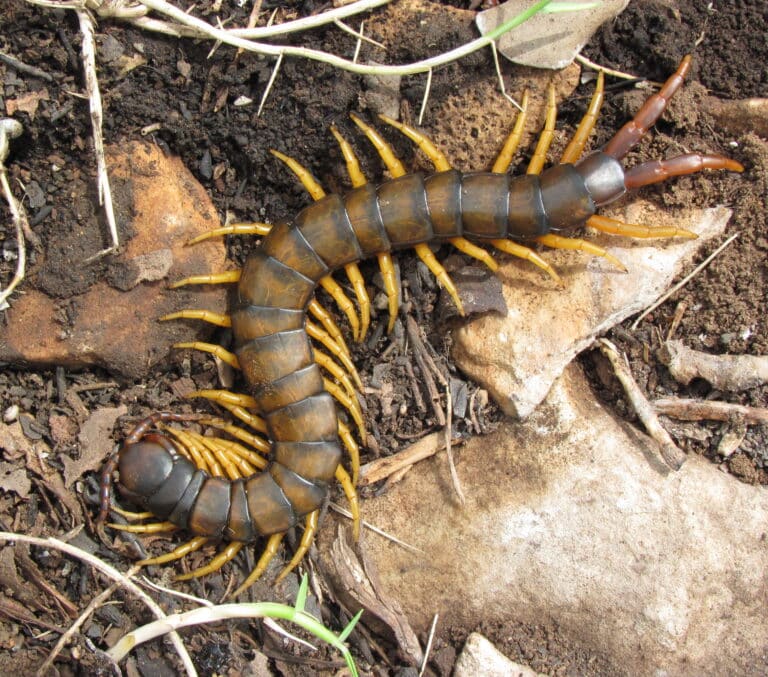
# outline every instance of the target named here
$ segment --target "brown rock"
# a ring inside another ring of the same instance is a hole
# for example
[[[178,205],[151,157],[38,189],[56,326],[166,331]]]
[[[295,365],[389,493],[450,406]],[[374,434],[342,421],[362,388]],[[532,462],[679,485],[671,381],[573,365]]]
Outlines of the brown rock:
[[[159,323],[156,318],[183,308],[204,308],[223,313],[225,306],[225,289],[221,287],[194,287],[189,290],[168,290],[167,281],[191,275],[224,270],[225,253],[223,244],[218,238],[192,247],[184,246],[188,240],[220,225],[214,208],[206,192],[177,158],[166,157],[157,146],[136,142],[121,148],[111,148],[108,157],[111,180],[115,186],[115,208],[119,222],[128,222],[134,234],[123,246],[111,267],[110,282],[98,281],[84,293],[67,301],[68,324],[63,325],[54,320],[60,313],[59,302],[38,291],[30,290],[14,299],[5,324],[0,330],[0,361],[41,366],[61,365],[70,368],[96,365],[133,377],[139,377],[167,356],[172,342],[194,340],[205,329],[200,323],[184,322]]]

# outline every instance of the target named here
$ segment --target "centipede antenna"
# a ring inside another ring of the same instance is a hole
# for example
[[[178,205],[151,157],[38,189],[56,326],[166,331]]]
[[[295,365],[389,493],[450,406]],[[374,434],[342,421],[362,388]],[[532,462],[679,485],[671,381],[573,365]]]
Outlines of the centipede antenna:
[[[664,112],[671,98],[683,83],[684,79],[690,68],[692,59],[691,55],[686,55],[676,71],[664,84],[658,92],[647,99],[633,119],[626,123],[604,148],[604,153],[618,160],[622,159],[639,141]]]

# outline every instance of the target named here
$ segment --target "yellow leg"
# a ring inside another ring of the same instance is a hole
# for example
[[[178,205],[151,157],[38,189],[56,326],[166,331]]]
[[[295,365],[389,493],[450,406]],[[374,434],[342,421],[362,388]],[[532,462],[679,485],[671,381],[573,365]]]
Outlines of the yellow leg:
[[[415,143],[418,147],[429,159],[433,164],[436,172],[448,171],[452,168],[446,157],[435,145],[429,138],[417,130],[385,115],[379,114],[378,116],[380,120],[397,129]]]
[[[201,446],[191,433],[183,430],[171,427],[163,428],[178,441],[180,451],[189,457],[197,468],[206,472],[212,476],[222,477],[222,469],[207,449]]]
[[[244,543],[236,541],[232,541],[211,560],[209,564],[198,568],[188,573],[176,576],[173,578],[177,581],[188,580],[210,574],[218,570],[225,564],[233,559],[243,547]]]
[[[188,241],[186,245],[193,245],[198,243],[218,236],[235,235],[254,235],[262,237],[267,235],[270,231],[273,225],[257,222],[251,223],[233,223],[210,231],[197,236]]]
[[[491,240],[490,244],[501,251],[516,257],[524,259],[543,269],[559,286],[563,286],[562,280],[555,270],[543,259],[535,252],[529,248],[508,240],[501,239],[499,240]]]
[[[356,397],[356,393],[354,387],[349,378],[342,368],[327,354],[315,347],[314,353],[315,361],[319,366],[327,371],[342,384],[351,397]]]
[[[360,528],[360,522],[359,499],[354,483],[342,465],[338,465],[335,473],[335,477],[342,487],[349,504],[351,513],[353,518],[353,533],[355,541],[359,538]]]
[[[234,441],[217,438],[216,441],[217,453],[226,454],[228,460],[238,468],[239,472],[238,477],[247,477],[256,472],[266,469],[268,465],[268,460],[260,455],[256,452]]]
[[[167,521],[165,522],[159,522],[143,524],[125,525],[110,523],[107,524],[110,528],[131,533],[142,534],[154,534],[158,533],[171,532],[175,531],[178,527],[172,523]]]
[[[145,559],[138,562],[141,566],[159,565],[180,559],[186,555],[199,549],[208,542],[209,538],[197,536],[193,538],[185,543],[180,545],[170,552],[160,556]]]
[[[387,331],[390,333],[394,327],[399,307],[399,290],[397,282],[397,277],[391,255],[388,253],[380,253],[377,256],[388,300],[389,318]]]
[[[604,78],[604,73],[600,70],[595,90],[589,106],[574,135],[565,150],[560,161],[562,163],[574,163],[580,158],[589,135],[594,127],[601,107],[603,102]]]
[[[331,394],[349,413],[357,425],[361,439],[365,441],[366,435],[362,413],[358,403],[351,397],[340,387],[334,382],[327,379],[323,379],[324,386],[325,390]]]
[[[231,320],[230,316],[203,309],[186,309],[181,311],[176,312],[165,315],[159,318],[160,321],[166,321],[180,319],[192,319],[201,320],[210,324],[222,327],[231,327]]]
[[[258,432],[263,433],[267,432],[266,424],[264,420],[247,409],[255,409],[256,405],[255,400],[250,396],[233,393],[223,390],[199,390],[185,396],[189,399],[200,398],[208,399],[215,402],[230,412],[234,416]]]
[[[358,481],[360,462],[359,455],[359,448],[348,426],[339,420],[338,423],[339,436],[347,450],[350,457],[350,464],[352,468],[352,480],[354,486]]]
[[[568,238],[552,234],[548,234],[535,238],[538,242],[552,248],[560,249],[577,250],[581,251],[604,258],[614,265],[618,269],[626,272],[626,268],[617,258],[610,254],[604,249],[594,244],[578,238]]]
[[[248,588],[261,577],[269,564],[276,554],[284,535],[283,532],[270,536],[263,552],[255,568],[242,584],[232,593],[231,597],[234,598],[238,596]]]
[[[362,389],[362,383],[353,362],[340,346],[323,328],[307,319],[305,323],[305,328],[310,338],[319,342],[327,348],[342,364],[347,371],[352,377],[358,389]]]
[[[690,239],[695,239],[699,236],[689,230],[673,227],[653,227],[637,224],[630,224],[614,219],[602,216],[594,215],[587,220],[587,225],[601,232],[614,235],[618,235],[641,239],[650,238],[669,238],[680,237]]]
[[[283,569],[277,577],[275,581],[276,584],[283,580],[302,560],[310,548],[319,524],[319,510],[315,510],[307,515],[305,519],[305,529],[298,547],[290,561]]]
[[[335,280],[330,275],[320,279],[320,284],[323,288],[334,300],[347,317],[350,323],[352,329],[353,337],[356,341],[359,341],[360,329],[360,323],[353,304]]]
[[[474,244],[463,237],[449,239],[449,242],[456,248],[468,255],[485,264],[490,270],[494,272],[498,270],[498,264],[486,250]]]
[[[198,421],[201,425],[205,425],[219,429],[238,439],[257,450],[257,452],[264,454],[268,454],[270,450],[270,444],[263,438],[252,434],[236,425],[230,423],[221,419],[213,419],[203,418]],[[255,465],[259,464],[246,456],[249,461]],[[253,454],[263,461],[255,452],[248,452]]]
[[[241,270],[224,271],[224,272],[202,275],[188,277],[170,284],[169,288],[174,289],[189,285],[210,284],[229,284],[239,282],[241,275]]]
[[[195,341],[193,342],[182,342],[173,344],[173,347],[179,349],[192,349],[212,354],[235,369],[240,369],[238,358],[235,354],[216,344],[212,344],[204,342]]]
[[[437,260],[434,255],[426,244],[419,244],[414,246],[415,251],[419,257],[427,266],[450,295],[453,299],[458,309],[460,315],[464,315],[463,306],[459,297],[458,292],[453,282],[445,269]]]
[[[313,297],[308,306],[308,310],[323,326],[328,333],[347,355],[347,357],[351,357],[349,350],[339,328],[336,324],[331,316],[325,308]]]
[[[503,147],[495,161],[491,171],[495,173],[506,173],[508,170],[514,155],[519,145],[523,132],[527,114],[529,99],[529,94],[527,90],[523,93],[521,105],[522,110],[518,114],[514,127],[508,136]]]
[[[359,340],[362,341],[366,336],[370,323],[370,312],[371,308],[370,299],[366,290],[365,283],[359,268],[356,263],[350,263],[345,266],[345,270],[349,280],[353,287],[357,298],[360,311],[361,327]]]
[[[307,169],[297,161],[290,157],[274,149],[270,149],[271,154],[286,164],[289,168],[297,177],[303,186],[314,200],[318,200],[325,196],[325,192],[317,181]]]
[[[155,517],[154,513],[146,511],[144,512],[134,512],[125,510],[116,505],[111,505],[110,510],[120,515],[130,521],[136,521]]]
[[[329,128],[339,145],[346,164],[347,170],[352,186],[356,188],[366,184],[367,180],[360,167],[359,161],[351,145],[338,131],[339,130],[333,125]]]
[[[546,161],[546,155],[553,139],[557,114],[554,85],[550,85],[548,91],[548,99],[545,122],[544,128],[541,133],[533,156],[527,169],[527,174],[540,174]]]
[[[223,439],[214,437],[208,437],[201,435],[195,435],[195,438],[199,444],[204,447],[213,458],[214,462],[220,467],[221,473],[217,476],[212,470],[211,475],[221,477],[225,475],[229,480],[234,480],[251,475],[256,470],[251,464],[238,456],[231,455],[225,444]]]
[[[393,178],[401,177],[407,173],[401,162],[396,156],[392,148],[384,139],[377,130],[363,122],[358,116],[351,114],[350,116],[353,121],[363,132],[373,145]]]

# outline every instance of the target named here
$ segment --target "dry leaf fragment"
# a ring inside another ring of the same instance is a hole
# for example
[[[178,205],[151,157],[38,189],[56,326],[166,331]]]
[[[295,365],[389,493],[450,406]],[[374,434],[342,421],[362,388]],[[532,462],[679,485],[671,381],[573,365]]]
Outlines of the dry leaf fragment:
[[[7,115],[12,116],[18,111],[28,113],[30,117],[34,118],[38,109],[40,101],[46,101],[50,100],[48,89],[44,88],[38,92],[29,92],[20,96],[15,99],[10,99],[6,100],[6,111]]]
[[[113,443],[111,436],[116,420],[127,413],[127,406],[121,405],[120,407],[100,408],[93,412],[82,426],[78,438],[80,445],[80,458],[74,460],[66,456],[61,457],[64,465],[64,484],[68,488],[87,471],[94,471],[100,468],[112,451]]]

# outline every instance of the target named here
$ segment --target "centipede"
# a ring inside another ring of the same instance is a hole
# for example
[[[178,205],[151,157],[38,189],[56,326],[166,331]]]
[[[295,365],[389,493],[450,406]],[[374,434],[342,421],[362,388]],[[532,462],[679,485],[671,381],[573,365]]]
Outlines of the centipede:
[[[241,372],[249,394],[210,389],[192,394],[226,409],[237,422],[212,416],[154,413],[136,426],[102,472],[100,523],[110,511],[113,474],[119,472],[118,490],[145,513],[122,513],[131,518],[155,518],[163,521],[112,526],[140,533],[184,529],[194,537],[163,556],[142,560],[143,565],[174,561],[209,543],[226,543],[211,562],[177,578],[199,577],[221,568],[247,544],[267,540],[260,559],[233,596],[240,594],[263,574],[287,532],[303,522],[304,532],[292,558],[281,571],[278,580],[296,567],[309,550],[333,481],[339,482],[350,504],[356,537],[360,520],[356,484],[359,467],[358,437],[365,443],[365,425],[357,394],[362,385],[342,333],[329,311],[314,298],[318,287],[325,290],[348,318],[353,339],[361,342],[370,327],[371,305],[358,262],[377,258],[388,299],[388,331],[393,330],[400,302],[392,253],[413,248],[464,315],[459,292],[429,246],[449,244],[495,271],[498,266],[489,249],[525,259],[560,283],[559,275],[532,246],[580,250],[623,266],[604,249],[571,234],[586,225],[602,233],[633,238],[686,238],[696,234],[674,227],[648,227],[598,215],[598,209],[641,187],[707,169],[743,172],[741,163],[721,155],[689,153],[625,168],[621,162],[661,116],[692,66],[689,54],[664,84],[602,148],[582,156],[604,98],[604,76],[600,72],[590,105],[557,164],[544,168],[555,120],[554,92],[550,87],[546,121],[526,173],[513,176],[508,172],[522,135],[528,108],[528,94],[523,95],[521,110],[490,171],[464,172],[454,169],[438,147],[417,129],[382,115],[380,120],[407,136],[434,165],[433,173],[408,172],[380,132],[354,114],[351,119],[377,151],[392,178],[375,186],[366,180],[352,146],[333,125],[330,130],[339,145],[353,189],[345,194],[327,194],[305,167],[277,150],[270,151],[294,172],[314,201],[291,218],[277,224],[239,223],[224,226],[191,241],[237,233],[262,237],[240,270],[186,278],[171,286],[229,283],[238,285],[228,315],[190,308],[160,319],[193,319],[231,328],[234,350],[199,342],[176,344],[212,353]],[[205,434],[168,424],[191,419],[214,430]],[[333,275],[343,269],[356,296],[357,308]]]

